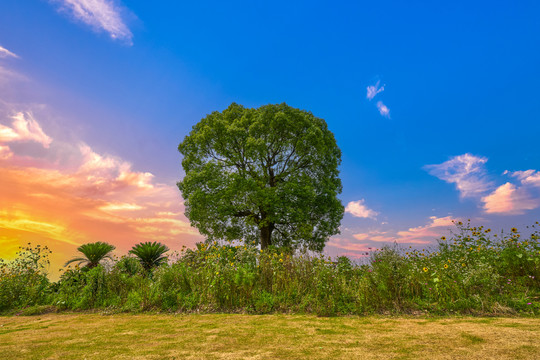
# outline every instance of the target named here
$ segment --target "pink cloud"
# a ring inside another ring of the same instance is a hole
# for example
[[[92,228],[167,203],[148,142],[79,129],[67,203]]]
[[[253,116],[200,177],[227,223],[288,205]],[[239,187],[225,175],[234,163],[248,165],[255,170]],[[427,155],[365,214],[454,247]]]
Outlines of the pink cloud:
[[[371,241],[378,242],[393,242],[397,239],[395,237],[391,236],[376,235],[374,236],[369,237],[370,242]]]
[[[509,214],[516,215],[525,213],[525,211],[534,209],[540,206],[540,200],[538,199],[532,198],[525,188],[517,186],[508,182],[499,187],[491,194],[482,198],[484,205],[484,209],[486,213],[497,214]]]
[[[11,126],[0,125],[0,143],[21,142],[36,142],[42,145],[43,147],[48,148],[52,141],[52,139],[44,133],[41,127],[33,117],[31,113],[26,113],[20,112],[10,117],[13,119]]]
[[[449,216],[441,218],[434,217],[430,217],[431,222],[425,225],[409,229],[405,231],[401,231],[397,232],[400,241],[410,243],[428,243],[420,238],[427,238],[425,237],[435,238],[440,236],[442,230],[447,230],[439,228],[447,228],[453,226],[452,217]]]
[[[329,246],[337,248],[341,250],[346,250],[350,252],[364,252],[369,251],[370,247],[370,245],[366,243],[359,243],[343,238],[333,238],[326,244]]]
[[[5,145],[0,145],[0,160],[5,160],[13,156],[13,154],[9,146]]]
[[[358,240],[361,241],[366,239],[370,237],[370,234],[368,233],[359,233],[357,234],[353,234],[353,237]]]

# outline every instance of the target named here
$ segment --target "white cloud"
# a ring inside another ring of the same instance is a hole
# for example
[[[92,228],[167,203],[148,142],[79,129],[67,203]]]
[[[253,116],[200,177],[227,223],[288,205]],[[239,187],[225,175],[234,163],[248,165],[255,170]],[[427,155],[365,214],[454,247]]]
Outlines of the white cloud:
[[[363,199],[356,201],[352,201],[348,203],[345,209],[345,212],[347,212],[356,217],[365,218],[370,218],[375,219],[378,214],[378,213],[368,208],[367,207],[364,203],[365,199]]]
[[[112,39],[116,39],[124,41],[131,45],[133,36],[130,30],[125,23],[121,15],[121,8],[111,0],[51,0],[62,5],[60,9],[70,14],[73,18],[90,26],[96,31],[104,31],[108,33]]]
[[[535,170],[528,170],[524,171],[516,171],[511,173],[505,170],[505,174],[509,174],[510,176],[518,178],[521,182],[522,184],[527,185],[531,185],[536,187],[540,187],[540,172]]]
[[[371,85],[367,87],[367,93],[366,98],[370,100],[371,100],[379,93],[384,91],[384,89],[385,85],[379,88],[380,81],[376,81],[378,82],[374,85]]]
[[[389,117],[390,111],[390,110],[382,101],[378,101],[376,105],[378,110],[381,115],[385,117]]]
[[[445,162],[440,164],[423,166],[424,168],[430,174],[448,183],[455,183],[461,198],[480,196],[493,188],[493,183],[487,179],[486,172],[484,166],[488,159],[484,157],[479,157],[467,153],[462,155],[456,156]]]
[[[24,141],[33,141],[41,144],[47,149],[52,141],[52,139],[44,133],[40,126],[33,117],[31,113],[26,113],[20,112],[11,117],[13,118],[12,127],[6,126],[0,124],[0,142],[6,143]]]
[[[6,58],[10,57],[14,58],[18,58],[18,56],[12,52],[1,46],[0,47],[0,58]]]

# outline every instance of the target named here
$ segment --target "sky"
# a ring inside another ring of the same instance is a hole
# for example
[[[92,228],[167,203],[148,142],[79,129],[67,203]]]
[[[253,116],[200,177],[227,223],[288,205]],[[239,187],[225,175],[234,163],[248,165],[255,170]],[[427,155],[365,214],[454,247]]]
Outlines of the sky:
[[[19,246],[29,243],[45,245],[52,249],[53,272],[75,254],[78,245],[101,240],[115,245],[120,256],[140,241],[160,241],[175,251],[204,240],[184,215],[183,199],[175,183],[184,175],[177,146],[200,119],[235,102],[250,108],[285,102],[325,119],[342,152],[341,177],[344,189],[340,197],[345,209],[340,233],[329,239],[325,251],[332,256],[345,255],[358,260],[387,243],[426,249],[454,230],[452,220],[466,220],[500,231],[515,226],[522,229],[540,219],[540,89],[540,3],[533,1],[407,1],[348,2],[310,1],[201,1],[197,2],[124,0],[3,0],[0,4],[0,258],[12,259]]]

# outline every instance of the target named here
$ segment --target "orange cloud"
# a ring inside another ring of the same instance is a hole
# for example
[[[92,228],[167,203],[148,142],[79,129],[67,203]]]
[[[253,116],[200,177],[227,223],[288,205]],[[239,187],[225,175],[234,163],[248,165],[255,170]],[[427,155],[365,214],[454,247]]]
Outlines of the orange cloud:
[[[11,126],[0,125],[0,244],[0,258],[12,258],[16,247],[27,243],[48,245],[54,253],[52,270],[54,274],[59,266],[75,254],[77,246],[86,242],[105,241],[116,246],[118,254],[124,254],[135,244],[141,241],[161,241],[172,249],[180,249],[182,245],[191,246],[203,239],[183,215],[184,208],[180,193],[174,184],[158,183],[152,173],[134,171],[130,163],[116,157],[98,154],[85,144],[74,145],[54,140],[45,134],[35,119],[27,114],[18,113],[12,117]],[[36,143],[42,146],[45,156],[32,156],[19,154],[8,145],[14,141]],[[67,157],[70,161],[60,161]]]

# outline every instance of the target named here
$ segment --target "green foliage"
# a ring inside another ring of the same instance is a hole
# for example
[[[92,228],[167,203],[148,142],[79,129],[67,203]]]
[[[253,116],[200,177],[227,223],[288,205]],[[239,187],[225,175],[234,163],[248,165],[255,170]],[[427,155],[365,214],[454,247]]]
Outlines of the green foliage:
[[[42,247],[38,244],[33,248],[30,243],[25,247],[21,247],[17,254],[17,258],[9,263],[0,258],[0,312],[12,309],[36,305],[44,304],[47,299],[49,284],[47,277],[46,271],[49,265],[49,261],[48,257],[51,252],[47,247]]]
[[[194,226],[211,242],[215,240],[235,240],[242,239],[248,243],[256,242],[264,249],[271,245],[291,247],[306,247],[312,250],[322,250],[329,237],[339,232],[338,228],[344,211],[338,196],[342,189],[338,168],[341,161],[341,153],[332,134],[328,129],[325,121],[308,112],[290,107],[285,104],[263,106],[257,109],[248,109],[234,103],[222,112],[214,112],[201,120],[178,147],[184,157],[182,163],[186,176],[177,184],[185,200],[186,215]]]
[[[79,267],[82,263],[89,268],[93,268],[99,265],[102,260],[107,259],[112,259],[110,254],[115,248],[115,246],[102,242],[96,242],[94,243],[89,243],[79,246],[76,250],[84,256],[74,258],[66,262],[65,266],[66,266],[72,263],[77,262]]]
[[[135,245],[128,253],[135,255],[139,260],[144,269],[148,271],[166,262],[168,258],[163,254],[168,251],[170,251],[168,247],[160,243],[154,242],[146,242]]]
[[[137,274],[142,274],[144,270],[140,260],[136,258],[130,257],[122,257],[115,265],[115,270],[122,274],[125,274],[129,276],[133,276]]]
[[[1,265],[0,296],[2,311],[37,313],[43,309],[40,305],[50,305],[60,309],[105,309],[109,311],[224,312],[268,313],[277,312],[313,313],[324,316],[347,314],[428,312],[434,314],[464,313],[483,314],[519,313],[540,315],[540,238],[537,231],[523,239],[517,230],[496,236],[488,229],[458,223],[456,233],[449,239],[441,238],[436,248],[417,250],[389,246],[372,252],[363,264],[356,264],[344,256],[333,260],[318,253],[292,252],[290,248],[270,247],[263,252],[254,244],[214,243],[200,243],[193,249],[184,249],[175,261],[154,268],[151,277],[137,258],[123,257],[108,269],[102,266],[67,269],[57,283],[49,284],[42,270],[46,260],[44,250],[28,248],[21,252],[17,260]]]

